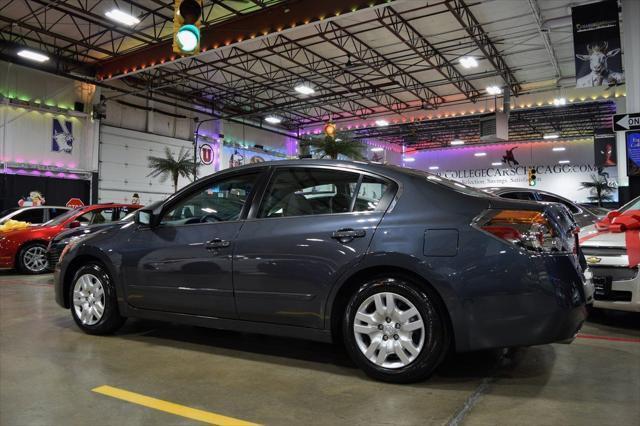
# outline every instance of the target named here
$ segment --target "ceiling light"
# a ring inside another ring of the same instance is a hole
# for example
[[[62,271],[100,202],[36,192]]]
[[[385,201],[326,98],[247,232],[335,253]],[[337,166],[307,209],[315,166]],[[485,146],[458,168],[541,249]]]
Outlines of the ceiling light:
[[[411,157],[405,157],[404,156],[403,161],[408,162],[414,162],[415,160],[415,158]]]
[[[477,152],[473,154],[475,155],[473,156],[479,157],[483,157],[487,155],[486,152]]]
[[[486,88],[486,92],[490,95],[498,95],[502,93],[502,89],[500,87],[493,85],[494,86],[489,86]]]
[[[341,138],[337,138],[336,137],[335,142],[340,142],[343,140]]]
[[[558,152],[559,151],[564,151],[567,149],[564,147],[555,147],[551,150]]]
[[[279,117],[275,116],[267,116],[265,119],[265,121],[271,124],[277,124],[281,123],[282,120]]]
[[[431,166],[430,165],[429,170],[439,170],[439,167],[437,166]]]
[[[43,54],[32,51],[31,50],[23,49],[18,52],[17,55],[24,58],[38,62],[44,62],[49,60],[49,57]]]
[[[500,166],[503,164],[500,162],[494,162],[490,164],[493,166]]]
[[[380,127],[388,126],[389,124],[388,120],[380,119],[375,121],[375,124]]]
[[[139,19],[129,14],[118,9],[112,9],[104,14],[110,19],[128,26],[132,26],[141,23]]]
[[[384,148],[380,147],[376,147],[369,149],[373,152],[380,152],[384,151]]]
[[[570,163],[570,160],[561,160],[557,162],[560,164],[566,164]]]
[[[477,61],[474,57],[467,56],[460,58],[460,64],[465,68],[473,68],[478,66],[478,62]]]
[[[562,97],[560,98],[554,98],[553,101],[553,105],[555,106],[559,106],[566,105],[566,99]]]
[[[315,91],[312,87],[307,84],[299,84],[293,89],[299,93],[305,95],[309,95],[315,93]]]
[[[450,142],[450,145],[462,145],[466,143],[462,140],[458,139],[455,139]]]
[[[559,134],[555,133],[551,133],[553,134],[545,134],[543,135],[543,139],[557,139],[559,138]]]

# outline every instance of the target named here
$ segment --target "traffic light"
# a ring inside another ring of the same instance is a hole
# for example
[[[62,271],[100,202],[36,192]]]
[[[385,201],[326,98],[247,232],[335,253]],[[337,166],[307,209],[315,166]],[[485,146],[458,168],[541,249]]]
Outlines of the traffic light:
[[[529,168],[528,169],[528,180],[529,186],[536,186],[536,180],[537,178],[536,173],[536,169],[533,167]]]
[[[175,0],[174,13],[174,27],[173,52],[186,55],[198,53],[200,45],[200,32],[202,12],[202,0]]]

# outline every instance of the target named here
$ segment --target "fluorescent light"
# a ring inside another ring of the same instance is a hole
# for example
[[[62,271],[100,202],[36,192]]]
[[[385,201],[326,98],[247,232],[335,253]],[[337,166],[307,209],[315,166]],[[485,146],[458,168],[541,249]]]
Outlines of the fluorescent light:
[[[502,89],[499,87],[494,85],[492,86],[488,86],[486,89],[487,93],[491,95],[497,95],[502,93]]]
[[[564,151],[567,149],[564,147],[555,147],[551,150],[558,152],[559,151]]]
[[[473,68],[478,66],[478,62],[477,61],[474,57],[467,56],[460,58],[460,64],[465,68]]]
[[[414,162],[415,160],[415,158],[411,157],[405,157],[404,156],[403,161],[408,162]]]
[[[500,166],[503,164],[500,162],[494,162],[490,164],[493,166]]]
[[[431,166],[430,165],[429,170],[439,170],[439,167],[437,166]]]
[[[487,155],[486,152],[477,152],[473,154],[475,155],[473,156],[479,157],[483,157]]]
[[[375,124],[380,127],[388,126],[389,124],[388,120],[380,119],[375,121]]]
[[[384,151],[384,148],[380,147],[376,147],[369,149],[373,152],[380,152]]]
[[[462,140],[458,139],[455,139],[450,142],[450,145],[462,145],[466,143]]]
[[[307,84],[299,84],[293,89],[299,93],[305,95],[309,95],[315,93],[315,91],[312,87]]]
[[[265,121],[271,124],[278,124],[282,121],[279,117],[273,116],[267,116],[265,119]]]
[[[570,163],[570,160],[561,160],[557,162],[560,164],[566,164]]]
[[[557,139],[559,138],[559,134],[555,133],[551,133],[553,134],[545,134],[543,135],[543,139]]]
[[[562,97],[560,98],[554,98],[553,101],[553,105],[555,106],[559,106],[566,105],[566,99]]]
[[[32,51],[31,50],[23,49],[18,52],[17,55],[24,58],[38,62],[44,62],[49,60],[49,57],[43,54]]]
[[[112,9],[104,14],[110,19],[128,26],[132,26],[141,23],[139,19],[129,14],[118,9]]]

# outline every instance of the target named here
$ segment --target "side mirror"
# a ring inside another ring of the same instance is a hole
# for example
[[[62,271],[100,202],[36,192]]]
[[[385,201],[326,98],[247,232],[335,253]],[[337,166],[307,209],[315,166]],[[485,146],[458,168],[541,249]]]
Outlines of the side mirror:
[[[69,224],[69,228],[74,229],[72,228],[77,228],[81,226],[81,224],[80,222],[76,220],[77,221],[73,221]]]
[[[137,211],[134,217],[135,224],[136,223],[142,225],[149,226],[153,226],[153,222],[154,216],[152,210],[146,210],[142,209]]]

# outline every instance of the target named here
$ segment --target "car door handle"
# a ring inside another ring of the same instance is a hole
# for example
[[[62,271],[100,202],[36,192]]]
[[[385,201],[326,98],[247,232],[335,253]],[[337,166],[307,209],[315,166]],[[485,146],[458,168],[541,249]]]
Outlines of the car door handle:
[[[351,241],[356,238],[360,238],[365,237],[367,231],[360,229],[356,230],[349,228],[344,228],[346,229],[341,229],[332,233],[332,238],[336,239],[342,243],[347,243]]]
[[[217,250],[217,249],[229,247],[231,243],[227,240],[224,240],[217,238],[206,243],[206,249],[211,251],[212,250]]]

